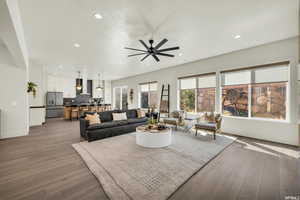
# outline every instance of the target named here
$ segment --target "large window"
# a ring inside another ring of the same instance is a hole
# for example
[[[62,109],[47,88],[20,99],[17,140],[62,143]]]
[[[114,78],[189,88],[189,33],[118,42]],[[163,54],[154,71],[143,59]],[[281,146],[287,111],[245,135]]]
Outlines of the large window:
[[[216,83],[215,74],[211,75],[209,75],[197,76],[189,78],[183,78],[179,80],[179,89],[180,87],[179,94],[180,98],[179,99],[180,109],[190,113],[200,112],[204,112],[208,111],[213,112],[215,109],[215,89]]]
[[[185,110],[187,112],[195,112],[195,103],[196,85],[196,78],[190,78],[188,79],[181,79],[180,82],[180,108],[181,110]]]
[[[288,66],[274,66],[272,67],[256,68],[231,72],[226,72],[222,73],[222,107],[223,115],[230,116],[249,117],[264,118],[284,120],[286,119],[287,81],[288,83]]]
[[[251,78],[251,71],[246,70],[248,71],[240,71],[234,72],[224,73],[221,75],[222,79],[222,105],[223,115],[229,116],[233,116],[248,117],[248,108],[249,100],[248,102],[249,85]]]
[[[248,85],[231,85],[229,86],[224,86],[222,89],[222,97],[223,115],[231,116],[235,116],[248,117]]]
[[[148,83],[140,84],[140,107],[143,108],[147,109],[148,108],[157,108],[157,97],[158,99],[157,92],[157,82],[151,82],[153,83]]]

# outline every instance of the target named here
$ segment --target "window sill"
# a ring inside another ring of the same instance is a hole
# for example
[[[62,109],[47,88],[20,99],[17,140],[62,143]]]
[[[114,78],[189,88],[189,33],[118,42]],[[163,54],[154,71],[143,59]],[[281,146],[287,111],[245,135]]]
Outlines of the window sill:
[[[251,117],[253,118],[246,117],[230,116],[226,116],[222,115],[223,118],[239,119],[244,120],[249,120],[260,121],[271,122],[286,123],[290,123],[289,121],[285,120],[268,119],[264,118],[259,118]]]

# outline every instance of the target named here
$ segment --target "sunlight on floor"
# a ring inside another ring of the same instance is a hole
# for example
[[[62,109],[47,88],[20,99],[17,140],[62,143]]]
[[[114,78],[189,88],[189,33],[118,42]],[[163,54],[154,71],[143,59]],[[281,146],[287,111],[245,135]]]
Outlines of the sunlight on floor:
[[[259,152],[268,154],[274,156],[279,157],[282,155],[283,155],[298,159],[300,158],[300,151],[289,148],[282,147],[275,145],[271,145],[259,142],[247,142],[240,140],[238,140],[238,142],[246,146],[243,148]]]

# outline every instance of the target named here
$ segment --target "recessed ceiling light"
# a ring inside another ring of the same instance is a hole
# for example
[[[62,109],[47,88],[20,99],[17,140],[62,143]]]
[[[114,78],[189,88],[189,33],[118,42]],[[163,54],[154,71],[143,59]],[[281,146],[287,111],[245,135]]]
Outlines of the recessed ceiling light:
[[[179,52],[179,56],[182,56],[184,54],[180,53]]]
[[[95,15],[94,13],[94,17],[97,19],[102,19],[103,18],[102,15],[101,15],[98,13],[96,13]]]
[[[238,39],[242,37],[239,35],[237,35],[233,38]]]
[[[61,69],[64,67],[61,65],[59,65],[58,68]]]
[[[79,48],[80,46],[80,44],[76,43],[75,42],[74,47]]]

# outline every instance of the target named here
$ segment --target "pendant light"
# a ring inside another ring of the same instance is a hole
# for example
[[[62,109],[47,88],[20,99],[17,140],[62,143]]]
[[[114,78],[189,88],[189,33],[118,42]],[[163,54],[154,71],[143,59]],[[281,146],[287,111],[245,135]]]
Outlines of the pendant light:
[[[76,85],[76,89],[78,90],[82,90],[81,79],[81,74],[79,70],[78,73],[78,78],[76,82],[77,82]]]
[[[102,81],[100,79],[100,73],[98,73],[98,86],[95,88],[99,91],[104,89],[101,83]]]

